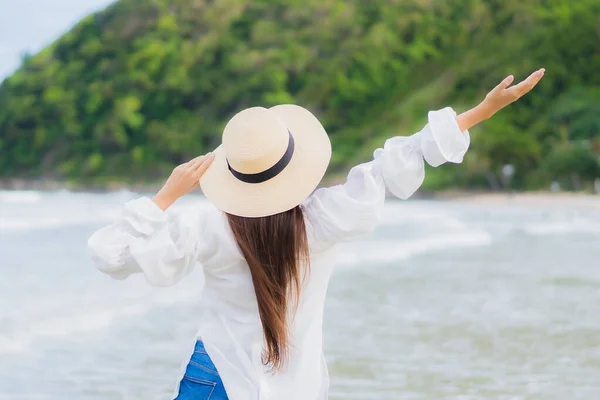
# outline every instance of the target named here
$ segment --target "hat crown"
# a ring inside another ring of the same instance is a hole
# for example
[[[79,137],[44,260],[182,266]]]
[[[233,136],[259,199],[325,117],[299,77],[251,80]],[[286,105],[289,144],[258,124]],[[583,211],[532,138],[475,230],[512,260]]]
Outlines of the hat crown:
[[[242,111],[237,114],[229,121],[224,130],[222,139],[224,152],[230,167],[239,172],[246,174],[256,174],[267,170],[276,164],[287,151],[289,140],[289,131],[281,119],[271,111],[262,107],[254,107]]]

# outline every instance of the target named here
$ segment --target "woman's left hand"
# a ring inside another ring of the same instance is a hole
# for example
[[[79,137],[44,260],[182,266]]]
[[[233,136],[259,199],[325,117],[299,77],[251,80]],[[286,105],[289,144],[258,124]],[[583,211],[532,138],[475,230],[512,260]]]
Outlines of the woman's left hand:
[[[472,109],[460,114],[457,118],[457,122],[461,131],[467,130],[481,122],[489,118],[503,108],[517,100],[534,88],[544,75],[546,69],[542,68],[532,73],[526,80],[510,87],[515,78],[511,74],[507,77],[491,91],[487,95],[484,101]]]
[[[542,78],[545,72],[544,67],[532,73],[528,78],[513,86],[510,86],[514,80],[514,76],[510,75],[507,77],[491,91],[490,91],[481,105],[489,114],[489,118],[497,112],[508,105],[516,101],[534,88]]]

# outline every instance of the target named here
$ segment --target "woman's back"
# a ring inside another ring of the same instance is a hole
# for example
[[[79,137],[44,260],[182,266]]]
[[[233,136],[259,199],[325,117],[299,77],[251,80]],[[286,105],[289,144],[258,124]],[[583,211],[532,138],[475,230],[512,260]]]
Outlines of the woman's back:
[[[211,245],[211,256],[202,261],[205,278],[202,301],[208,311],[199,328],[198,336],[204,340],[208,352],[221,375],[236,381],[240,390],[239,397],[244,392],[251,393],[256,384],[273,398],[299,399],[326,398],[327,382],[327,368],[323,360],[322,334],[323,309],[327,287],[334,263],[333,248],[325,249],[317,253],[311,252],[310,261],[301,263],[301,288],[297,301],[291,293],[288,299],[287,312],[289,343],[288,355],[281,369],[276,371],[264,363],[264,337],[257,300],[248,263],[239,249],[227,221],[227,216],[216,209],[209,212],[213,221],[210,235],[214,235]],[[307,228],[309,235],[313,228],[309,224]],[[228,390],[228,394],[232,399],[232,391]],[[251,383],[249,387],[244,387],[246,382]]]

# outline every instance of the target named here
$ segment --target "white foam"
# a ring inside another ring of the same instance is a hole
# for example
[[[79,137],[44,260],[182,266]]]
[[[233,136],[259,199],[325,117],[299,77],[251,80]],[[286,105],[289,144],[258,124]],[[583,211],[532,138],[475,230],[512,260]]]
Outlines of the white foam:
[[[474,231],[452,232],[428,236],[418,239],[404,240],[400,242],[387,240],[370,243],[368,242],[361,246],[353,246],[344,251],[339,255],[338,264],[347,266],[352,265],[370,263],[386,263],[403,260],[419,255],[451,249],[459,247],[475,247],[487,245],[492,242],[492,236],[488,233],[484,231]]]
[[[81,225],[91,223],[97,223],[110,221],[113,215],[113,212],[99,212],[95,214],[72,215],[70,216],[64,215],[60,217],[53,217],[31,216],[18,218],[6,217],[2,217],[0,224],[0,232],[19,232],[35,230],[54,229],[69,226]]]
[[[538,236],[571,233],[585,233],[600,234],[600,224],[591,222],[584,220],[572,220],[574,221],[562,222],[541,223],[533,224],[528,224],[522,227],[522,230],[529,234]]]
[[[434,225],[437,227],[441,227],[459,229],[465,229],[467,224],[448,211],[440,208],[438,204],[433,205],[429,204],[401,202],[390,202],[385,204],[384,213],[384,217],[380,223],[383,225],[428,224]]]
[[[34,191],[0,191],[0,202],[3,203],[31,204],[36,204],[41,202],[42,196],[40,192]]]
[[[0,224],[0,232],[14,232],[25,231],[35,229],[45,229],[58,227],[64,224],[64,221],[62,221],[58,218],[38,218],[34,219],[22,218],[3,218]]]
[[[425,225],[430,224],[439,227],[458,229],[462,229],[466,228],[466,224],[462,221],[458,219],[442,213],[429,213],[425,214],[411,213],[394,214],[386,213],[385,216],[381,222],[381,225],[387,226],[394,225],[419,224]]]
[[[51,229],[88,224],[98,224],[110,222],[120,214],[123,209],[123,203],[139,196],[127,190],[115,193],[98,195],[81,193],[59,192],[44,193],[32,192],[0,192],[12,203],[0,208],[0,233],[7,232],[20,232],[36,230]],[[211,205],[204,197],[194,196],[187,196],[171,208],[170,212],[179,212],[187,208],[196,207],[206,208]],[[23,202],[24,199],[30,199]]]

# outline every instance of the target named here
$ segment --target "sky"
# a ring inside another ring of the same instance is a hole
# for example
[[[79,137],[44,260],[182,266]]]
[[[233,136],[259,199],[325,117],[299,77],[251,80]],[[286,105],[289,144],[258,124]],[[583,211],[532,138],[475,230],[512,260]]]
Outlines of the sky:
[[[78,20],[90,13],[109,5],[114,0],[0,0],[0,82],[20,66],[22,55],[27,52],[34,54],[69,30]]]

